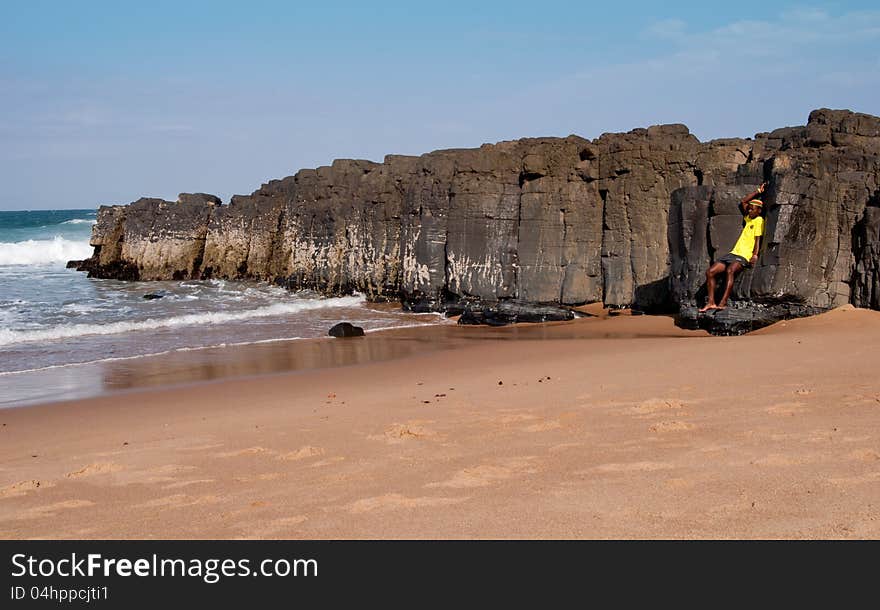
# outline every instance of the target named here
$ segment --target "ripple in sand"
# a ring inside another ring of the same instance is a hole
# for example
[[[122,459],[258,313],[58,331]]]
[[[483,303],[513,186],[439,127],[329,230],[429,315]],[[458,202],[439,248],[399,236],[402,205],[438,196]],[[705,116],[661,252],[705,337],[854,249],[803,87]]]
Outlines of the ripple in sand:
[[[101,462],[87,465],[76,471],[71,472],[65,475],[68,478],[75,479],[85,477],[112,473],[120,471],[124,469],[122,465],[110,462]]]
[[[418,508],[447,506],[463,502],[469,498],[433,497],[407,497],[400,494],[392,493],[358,500],[347,506],[349,512],[356,514],[364,513],[376,510],[386,510],[406,508]]]
[[[0,489],[0,498],[8,498],[21,496],[27,494],[28,492],[43,488],[48,488],[54,486],[54,483],[50,482],[46,482],[34,479],[34,480],[21,481],[7,486]]]
[[[180,508],[214,503],[219,502],[219,498],[213,495],[191,496],[184,494],[173,495],[162,497],[137,505],[138,508]]]
[[[253,475],[249,475],[237,476],[233,478],[234,481],[239,482],[245,482],[268,481],[275,480],[281,477],[281,473],[272,472],[270,473],[262,473]]]
[[[519,476],[539,472],[533,462],[537,456],[526,456],[502,460],[496,463],[479,465],[461,470],[450,479],[442,482],[428,484],[427,487],[470,488],[488,486],[492,484]]]
[[[558,420],[551,420],[546,422],[538,424],[531,425],[524,428],[524,431],[531,432],[541,432],[554,430],[559,429],[563,427],[562,423]]]
[[[752,462],[753,464],[762,466],[781,467],[791,466],[808,462],[809,460],[802,458],[795,458],[780,454],[771,454],[758,459]]]
[[[636,413],[641,414],[651,414],[660,412],[677,411],[684,409],[685,405],[681,400],[672,398],[650,398],[640,403],[631,409]]]
[[[419,424],[426,423],[420,420],[402,424],[398,423],[394,423],[385,430],[382,435],[372,435],[368,437],[371,440],[382,440],[391,443],[399,443],[407,440],[418,439],[435,438],[439,435],[433,431]]]
[[[20,520],[44,518],[54,516],[59,512],[73,509],[86,507],[95,505],[92,501],[85,500],[71,499],[44,506],[33,507],[12,516],[12,519]]]
[[[597,466],[593,469],[600,472],[613,473],[647,472],[674,468],[673,464],[659,462],[641,461],[642,462],[620,463],[608,463]]]
[[[649,429],[653,432],[661,433],[693,430],[697,427],[691,423],[680,421],[664,421],[651,425]]]
[[[311,467],[321,467],[336,464],[346,460],[345,456],[334,456],[311,464]]]
[[[173,483],[163,486],[163,489],[177,489],[193,485],[200,484],[207,484],[215,482],[215,479],[194,479],[196,480],[181,481]]]
[[[513,413],[509,413],[490,420],[495,423],[504,424],[504,425],[536,420],[538,416],[532,413],[526,412],[517,412]]]
[[[848,459],[857,461],[870,462],[880,460],[880,453],[872,449],[867,448],[865,449],[861,449],[855,450],[846,455]]]
[[[256,446],[248,448],[215,454],[215,457],[221,458],[250,456],[275,453],[270,450],[259,446]]]
[[[278,460],[295,461],[318,456],[324,455],[325,451],[324,448],[312,446],[305,446],[296,451],[278,455]]]
[[[785,402],[783,403],[779,403],[769,406],[765,411],[771,415],[792,416],[802,412],[806,409],[804,403],[798,402]]]

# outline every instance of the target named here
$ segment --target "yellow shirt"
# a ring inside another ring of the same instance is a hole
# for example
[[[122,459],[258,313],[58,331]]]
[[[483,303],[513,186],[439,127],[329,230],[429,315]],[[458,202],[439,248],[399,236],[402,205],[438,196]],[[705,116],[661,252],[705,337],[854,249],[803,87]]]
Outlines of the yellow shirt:
[[[752,255],[753,257],[756,238],[762,236],[764,231],[764,220],[760,215],[753,219],[744,215],[744,221],[745,225],[738,240],[730,253],[743,257],[750,262]]]

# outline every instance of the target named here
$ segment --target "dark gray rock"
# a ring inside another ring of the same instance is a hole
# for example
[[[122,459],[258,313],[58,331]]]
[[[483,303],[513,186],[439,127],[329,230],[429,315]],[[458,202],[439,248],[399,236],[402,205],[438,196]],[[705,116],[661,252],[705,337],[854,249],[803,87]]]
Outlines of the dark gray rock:
[[[357,337],[366,335],[362,327],[355,326],[347,322],[343,322],[335,325],[329,329],[328,334],[331,336],[338,338]]]
[[[516,323],[539,323],[553,321],[565,321],[574,319],[575,313],[569,309],[550,306],[540,306],[516,300],[506,300],[495,303],[479,302],[465,308],[458,320],[459,325],[482,325],[501,326]]]
[[[708,225],[713,188],[708,186],[695,186],[675,190],[672,194],[668,228],[668,236],[671,262],[670,269],[670,287],[672,299],[678,303],[686,303],[694,300],[705,281],[705,273],[713,253],[709,245]]]
[[[781,320],[808,316],[823,312],[824,309],[797,304],[783,303],[772,305],[763,305],[751,303],[732,302],[729,306],[722,310],[711,310],[703,313],[699,313],[697,306],[687,306],[682,308],[676,317],[676,324],[682,328],[707,330],[710,334],[724,336],[739,335],[768,326]]]
[[[80,261],[76,268],[77,271],[87,272],[88,277],[109,278],[125,281],[140,281],[140,271],[137,265],[126,261],[119,260],[115,260],[103,265],[98,262],[98,256]]]
[[[874,309],[880,309],[880,193],[875,193],[864,213],[863,217],[857,222],[854,232],[854,256],[856,262],[853,275],[853,304],[859,307],[868,307]]]
[[[200,204],[207,205],[212,207],[221,205],[221,199],[214,195],[203,193],[180,193],[178,196],[178,202],[184,204]]]

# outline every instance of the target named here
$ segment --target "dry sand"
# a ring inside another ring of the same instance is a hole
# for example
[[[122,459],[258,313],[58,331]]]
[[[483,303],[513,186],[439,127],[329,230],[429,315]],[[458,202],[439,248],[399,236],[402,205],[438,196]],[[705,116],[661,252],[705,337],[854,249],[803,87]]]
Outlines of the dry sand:
[[[722,338],[676,329],[669,318],[623,317],[508,329],[427,328],[374,334],[356,341],[379,343],[415,333],[423,341],[463,333],[469,340],[449,343],[445,349],[364,364],[132,392],[79,401],[0,410],[0,538],[878,538],[880,532],[880,313],[846,307],[814,318],[785,322],[744,337]]]

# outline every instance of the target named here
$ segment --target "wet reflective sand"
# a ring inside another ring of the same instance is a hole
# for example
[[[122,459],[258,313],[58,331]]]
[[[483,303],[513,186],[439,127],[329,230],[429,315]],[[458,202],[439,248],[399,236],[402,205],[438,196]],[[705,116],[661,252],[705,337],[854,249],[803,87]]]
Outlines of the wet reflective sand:
[[[548,339],[663,337],[694,337],[694,333],[670,328],[668,324],[657,325],[658,319],[621,317],[608,319],[589,318],[563,323],[529,324],[497,328],[469,326],[443,325],[378,331],[359,338],[339,339],[322,338],[200,349],[143,357],[61,367],[0,377],[0,408],[97,396],[108,393],[162,386],[173,386],[224,379],[358,365],[394,359],[413,358],[434,351],[455,348],[471,342],[500,341],[538,341]]]

